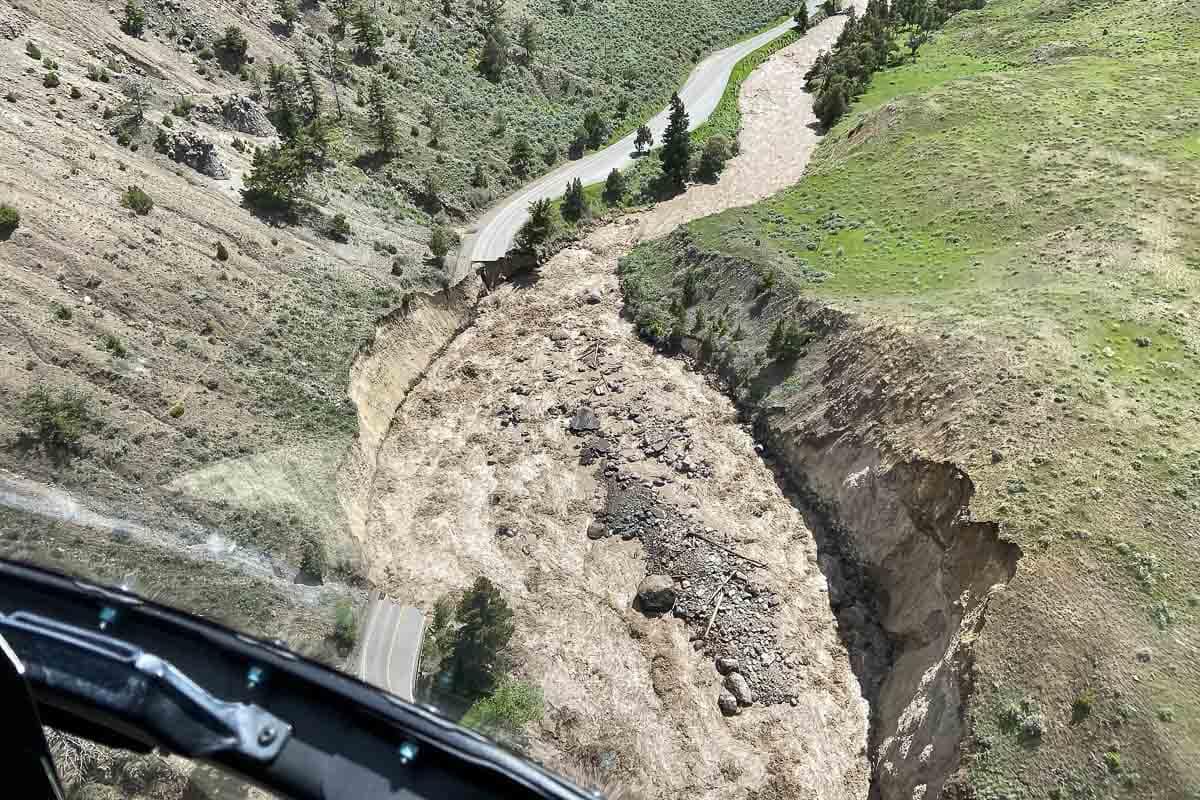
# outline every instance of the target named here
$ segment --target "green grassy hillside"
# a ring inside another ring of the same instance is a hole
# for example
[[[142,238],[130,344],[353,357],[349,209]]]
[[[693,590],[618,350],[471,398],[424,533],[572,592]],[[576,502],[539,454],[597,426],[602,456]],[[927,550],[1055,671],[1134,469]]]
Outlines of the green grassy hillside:
[[[623,263],[623,280],[637,320],[650,335],[693,330],[711,358],[748,385],[768,372],[767,340],[777,322],[813,300],[846,312],[865,328],[880,322],[935,354],[922,365],[951,382],[950,433],[905,441],[909,447],[961,463],[980,489],[972,506],[976,518],[998,520],[1026,554],[1008,591],[994,601],[980,642],[963,783],[979,797],[1200,797],[1200,542],[1196,534],[1200,479],[1200,16],[1194,3],[994,0],[984,10],[959,13],[921,50],[917,60],[876,74],[868,90],[830,132],[801,184],[762,204],[700,220],[668,240],[644,245]],[[1013,731],[1023,704],[1045,722],[1034,739]],[[816,368],[804,354],[786,369],[794,376]],[[787,403],[789,379],[784,375],[769,402]]]

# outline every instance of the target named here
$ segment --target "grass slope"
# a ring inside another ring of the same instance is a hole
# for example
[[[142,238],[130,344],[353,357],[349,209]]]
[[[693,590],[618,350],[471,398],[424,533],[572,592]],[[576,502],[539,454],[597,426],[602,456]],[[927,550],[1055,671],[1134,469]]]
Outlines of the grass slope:
[[[1200,17],[1193,4],[1049,0],[996,0],[981,11],[960,13],[908,64],[883,72],[822,145],[804,182],[768,201],[698,221],[673,239],[645,245],[623,264],[625,286],[643,328],[665,330],[685,273],[685,246],[747,267],[740,286],[719,277],[696,293],[715,346],[745,369],[754,369],[778,313],[725,319],[727,304],[740,305],[747,281],[772,282],[795,298],[814,299],[930,342],[973,394],[955,413],[956,442],[942,454],[961,462],[980,488],[972,508],[979,518],[997,519],[1027,553],[1008,592],[993,602],[980,647],[966,774],[976,797],[1200,797],[1200,549],[1194,531],[1200,504],[1200,224]],[[1014,718],[1040,712],[1045,730],[1036,740],[1022,737]],[[771,402],[786,401],[786,381]]]

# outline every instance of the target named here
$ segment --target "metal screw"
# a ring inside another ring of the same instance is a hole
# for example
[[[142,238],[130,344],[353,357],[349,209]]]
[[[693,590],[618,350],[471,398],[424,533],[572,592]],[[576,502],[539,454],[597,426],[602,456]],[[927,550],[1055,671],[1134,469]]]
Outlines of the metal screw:
[[[399,758],[401,765],[407,765],[413,762],[419,752],[419,747],[413,742],[409,740],[405,740],[400,745],[398,749]]]
[[[117,609],[110,606],[103,606],[99,613],[99,628],[104,631],[108,626],[116,621],[118,614]]]
[[[276,729],[273,726],[267,725],[260,730],[258,737],[258,742],[260,746],[268,746],[274,741],[277,735]]]

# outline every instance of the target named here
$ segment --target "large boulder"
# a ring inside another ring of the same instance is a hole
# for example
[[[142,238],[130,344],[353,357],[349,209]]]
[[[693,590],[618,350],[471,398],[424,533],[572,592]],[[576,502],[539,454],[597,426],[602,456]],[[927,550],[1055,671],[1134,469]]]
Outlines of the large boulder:
[[[740,710],[737,699],[730,692],[723,692],[719,695],[718,704],[720,710],[724,716],[732,716],[738,714]]]
[[[183,130],[172,134],[167,143],[166,152],[174,161],[185,164],[204,175],[221,180],[228,179],[230,173],[219,158],[214,144],[196,130]]]
[[[736,699],[739,704],[744,706],[748,706],[753,704],[755,700],[755,693],[744,676],[740,673],[736,672],[731,672],[726,678],[724,682],[725,687]]]
[[[644,613],[655,614],[668,612],[673,606],[676,600],[676,591],[673,579],[667,575],[648,575],[639,585],[637,595],[639,607]]]
[[[600,427],[600,422],[598,417],[594,411],[589,406],[581,405],[570,420],[569,427],[571,431],[578,434],[588,432],[597,431]]]

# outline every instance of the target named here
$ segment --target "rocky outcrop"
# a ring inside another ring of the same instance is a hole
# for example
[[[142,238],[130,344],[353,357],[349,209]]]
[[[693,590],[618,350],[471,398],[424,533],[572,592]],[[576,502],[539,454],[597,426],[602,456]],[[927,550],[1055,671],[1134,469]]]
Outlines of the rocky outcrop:
[[[270,120],[262,106],[248,97],[235,94],[226,98],[221,106],[221,116],[228,125],[235,130],[255,136],[264,137],[276,135],[276,130]]]
[[[200,173],[218,180],[224,180],[229,178],[228,170],[220,159],[213,143],[196,130],[181,130],[168,137],[166,148],[167,155],[177,162],[185,164]]]

